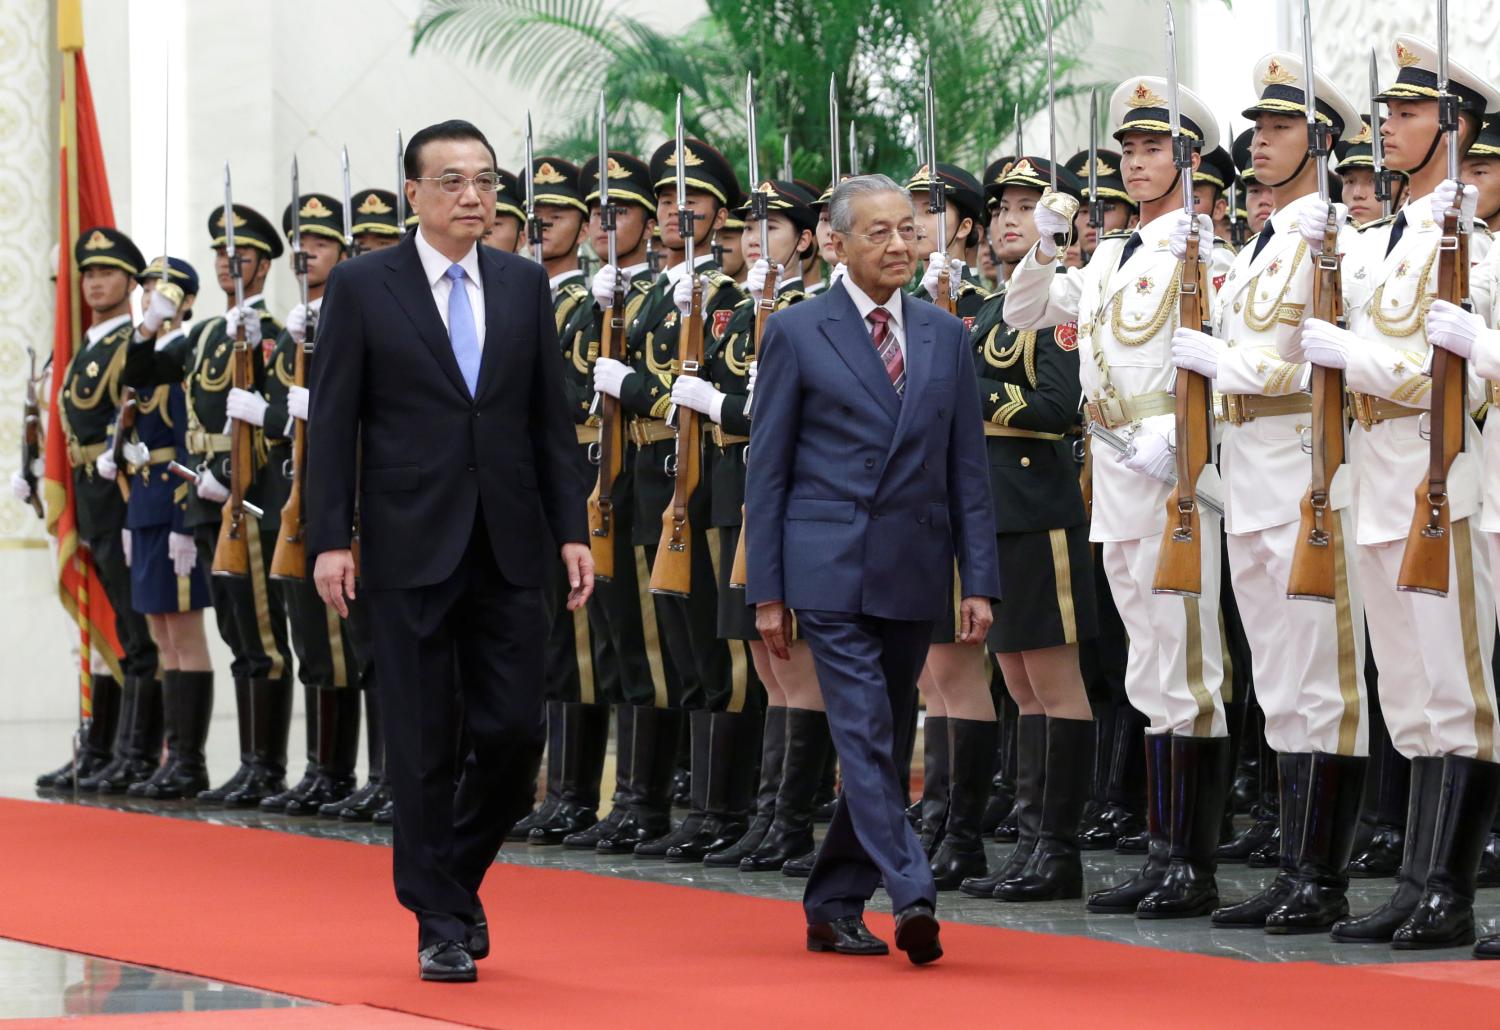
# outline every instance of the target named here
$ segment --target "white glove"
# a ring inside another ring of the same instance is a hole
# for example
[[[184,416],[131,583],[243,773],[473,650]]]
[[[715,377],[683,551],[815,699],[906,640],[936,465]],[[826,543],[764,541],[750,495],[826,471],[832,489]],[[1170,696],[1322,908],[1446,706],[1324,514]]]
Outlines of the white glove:
[[[1174,222],[1169,234],[1169,245],[1172,256],[1179,261],[1185,259],[1187,254],[1187,243],[1190,226],[1189,217],[1185,212],[1177,212],[1174,217]],[[1206,258],[1211,251],[1214,238],[1214,230],[1211,218],[1205,214],[1197,215],[1199,231],[1199,259]]]
[[[706,380],[698,376],[682,375],[675,379],[671,395],[672,402],[677,405],[691,409],[707,416],[714,422],[720,422],[725,395]]]
[[[258,427],[263,426],[268,403],[264,397],[257,393],[233,387],[227,396],[226,409],[229,418],[249,423]]]
[[[939,295],[939,280],[944,267],[945,257],[935,251],[929,257],[921,283],[922,287],[930,298],[937,299]],[[950,279],[962,273],[958,269],[959,262],[955,258],[948,266]]]
[[[1308,319],[1302,324],[1301,341],[1303,352],[1308,362],[1322,367],[1342,370],[1348,368],[1348,357],[1354,345],[1354,334],[1325,321],[1317,319]]]
[[[1447,212],[1457,204],[1460,208],[1461,220],[1465,229],[1471,228],[1477,210],[1478,196],[1477,187],[1470,185],[1461,186],[1456,180],[1444,179],[1431,195],[1431,208],[1433,220],[1438,226],[1442,225]],[[1460,201],[1460,188],[1463,195]]]
[[[13,496],[20,502],[29,502],[31,498],[31,491],[30,486],[22,472],[17,471],[12,474],[10,483]]]
[[[602,357],[596,360],[594,371],[594,386],[596,391],[618,399],[620,395],[623,382],[632,372],[631,367],[615,359]]]
[[[1117,459],[1129,469],[1142,475],[1164,482],[1169,482],[1175,467],[1175,456],[1169,440],[1159,433],[1144,428],[1135,435],[1129,450],[1117,454]]]
[[[1427,338],[1431,345],[1445,349],[1467,361],[1472,357],[1477,337],[1486,328],[1482,319],[1458,306],[1444,300],[1434,300],[1427,314],[1426,328]]]
[[[152,290],[150,299],[143,314],[141,326],[144,336],[154,335],[167,320],[175,318],[178,310],[176,303],[158,290]]]
[[[232,338],[238,334],[242,322],[243,323],[247,342],[252,345],[259,345],[262,339],[261,333],[260,312],[256,309],[247,305],[240,308],[232,308],[226,315],[226,331]]]
[[[1068,194],[1054,193],[1049,190],[1043,193],[1042,199],[1033,209],[1033,222],[1039,234],[1038,250],[1041,255],[1049,258],[1055,256],[1058,250],[1054,237],[1068,234],[1072,228],[1079,202]]]
[[[843,262],[839,262],[834,267],[830,275],[829,284],[830,289],[838,280],[846,274],[847,270],[846,266]]]
[[[310,394],[307,387],[292,386],[288,388],[287,406],[289,414],[294,418],[306,421],[308,416]]]
[[[138,441],[126,442],[123,448],[123,455],[127,463],[138,468],[150,463],[150,449]]]
[[[122,528],[121,533],[121,540],[124,560],[127,567],[131,566],[132,562],[132,538],[131,531],[127,528]]]
[[[768,259],[762,258],[754,263],[748,273],[744,284],[747,292],[758,305],[763,298],[767,283],[773,279],[772,267]],[[774,272],[774,279],[773,294],[780,284],[782,272],[781,265],[776,265]]]
[[[285,321],[285,328],[296,343],[305,345],[306,339],[306,331],[310,314],[307,305],[299,303],[289,311]]]
[[[95,467],[99,476],[106,480],[111,480],[116,478],[119,471],[113,456],[113,449],[107,447],[96,459]]]
[[[1172,338],[1172,360],[1175,367],[1198,373],[1210,379],[1217,378],[1219,358],[1219,346],[1215,338],[1201,332],[1184,327],[1176,330]]]
[[[748,383],[747,390],[751,393],[755,392],[754,391],[758,367],[758,361],[753,360],[748,363]]]
[[[190,534],[170,532],[168,539],[168,555],[172,563],[175,575],[179,577],[188,577],[197,563],[197,553],[193,538]]]
[[[228,489],[218,482],[210,470],[204,469],[199,474],[196,484],[196,491],[199,498],[210,503],[222,503],[230,498]]]
[[[683,317],[687,317],[690,311],[694,277],[690,274],[683,274],[674,288],[673,297],[674,304]],[[701,286],[706,294],[708,287],[708,281],[706,276],[701,276]]]
[[[591,290],[594,299],[601,309],[606,310],[612,305],[617,284],[623,290],[628,289],[630,277],[614,266],[606,263],[596,273],[592,281]]]
[[[1348,209],[1340,204],[1332,204],[1313,195],[1306,200],[1298,218],[1297,229],[1313,254],[1322,254],[1331,206],[1336,228],[1341,230],[1347,221]]]

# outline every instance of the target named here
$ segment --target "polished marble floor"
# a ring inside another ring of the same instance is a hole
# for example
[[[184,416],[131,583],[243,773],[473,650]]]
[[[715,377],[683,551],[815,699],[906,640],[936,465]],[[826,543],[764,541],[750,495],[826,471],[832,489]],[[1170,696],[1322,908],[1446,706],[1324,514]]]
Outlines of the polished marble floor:
[[[1167,949],[1267,962],[1312,961],[1337,964],[1469,961],[1467,948],[1425,952],[1394,952],[1386,946],[1335,945],[1323,935],[1271,937],[1259,932],[1215,930],[1206,919],[1179,921],[1141,921],[1129,916],[1090,915],[1078,901],[1013,905],[943,894],[939,907],[943,918],[977,924],[1049,933],[1072,934]],[[775,874],[752,874],[566,850],[514,844],[505,846],[498,861],[791,900],[799,899],[803,882]],[[177,817],[326,837],[382,846],[389,844],[389,830],[372,826],[244,812],[200,809],[188,803],[151,806],[131,802],[84,799],[81,804],[107,804]],[[66,753],[67,728],[56,724],[0,725],[0,795],[35,798],[31,782],[37,771],[57,764]],[[1094,851],[1084,857],[1088,890],[1108,885],[1134,869],[1139,859]],[[1263,886],[1270,874],[1240,866],[1223,866],[1218,878],[1225,901],[1239,900]],[[216,774],[227,774],[233,766],[234,725],[227,723],[213,727],[209,763]],[[1383,901],[1392,887],[1388,881],[1355,881],[1350,898],[1355,911],[1368,910]],[[1500,890],[1482,891],[1477,905],[1481,932],[1500,932]],[[50,1005],[59,1006],[69,980],[60,974],[51,980]],[[11,969],[9,953],[0,950],[0,985]],[[302,740],[300,719],[292,731],[294,742]],[[991,845],[992,860],[1003,854],[1002,845]],[[611,761],[605,772],[606,792],[613,775]],[[4,992],[0,989],[0,1016],[6,1013]],[[213,995],[212,984],[194,989]]]

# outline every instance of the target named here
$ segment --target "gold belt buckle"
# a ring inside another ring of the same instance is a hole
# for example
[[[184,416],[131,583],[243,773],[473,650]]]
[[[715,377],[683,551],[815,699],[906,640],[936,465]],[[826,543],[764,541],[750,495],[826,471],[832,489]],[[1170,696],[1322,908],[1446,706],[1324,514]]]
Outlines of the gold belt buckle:
[[[1366,432],[1370,431],[1375,423],[1373,405],[1369,396],[1351,390],[1350,397],[1352,411],[1355,419]]]
[[[1487,384],[1488,388],[1488,396],[1489,402],[1492,408],[1500,409],[1500,382],[1491,381]]]
[[[1252,418],[1247,413],[1246,399],[1244,395],[1234,394],[1220,394],[1220,415],[1222,421],[1237,426],[1243,425]]]

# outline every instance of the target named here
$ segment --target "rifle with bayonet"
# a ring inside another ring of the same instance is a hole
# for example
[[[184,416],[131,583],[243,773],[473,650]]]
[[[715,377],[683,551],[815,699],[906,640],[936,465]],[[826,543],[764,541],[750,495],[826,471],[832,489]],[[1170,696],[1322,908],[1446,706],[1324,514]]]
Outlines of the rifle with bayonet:
[[[1048,161],[1049,169],[1049,193],[1058,193],[1058,182],[1056,141],[1056,124],[1053,41],[1053,7],[1052,0],[1046,0],[1045,8],[1047,49],[1047,93],[1049,136]],[[1068,245],[1070,231],[1054,234],[1054,242],[1058,253],[1065,251]],[[1091,164],[1090,173],[1092,178],[1093,169]]]
[[[45,517],[43,503],[39,490],[39,478],[36,473],[36,464],[42,457],[43,441],[37,385],[36,356],[34,348],[27,346],[29,372],[26,380],[23,404],[23,416],[20,437],[21,474],[28,487],[28,502],[40,519]]]
[[[1301,519],[1287,589],[1287,597],[1335,603],[1339,592],[1338,561],[1344,546],[1341,514],[1331,504],[1333,480],[1345,460],[1346,436],[1344,409],[1345,388],[1343,370],[1314,365],[1311,374],[1311,480],[1300,506]],[[1320,122],[1316,115],[1316,82],[1312,53],[1310,8],[1304,0],[1303,15],[1305,104],[1307,111],[1308,152],[1315,161],[1319,199],[1329,207],[1322,248],[1316,259],[1310,317],[1343,326],[1341,262],[1338,250],[1338,224],[1328,189],[1328,157],[1333,145],[1331,126]]]
[[[525,172],[525,205],[527,241],[533,258],[539,265],[544,264],[543,251],[543,225],[536,214],[535,189],[534,146],[531,114],[528,109],[526,117],[526,127],[524,148]]]
[[[1167,502],[1166,520],[1152,588],[1154,593],[1193,596],[1201,596],[1202,548],[1203,538],[1196,492],[1198,478],[1212,458],[1211,382],[1201,374],[1180,367],[1175,374],[1176,466],[1177,481]],[[1207,279],[1200,252],[1201,233],[1192,192],[1194,140],[1182,132],[1175,41],[1175,27],[1170,0],[1165,5],[1168,65],[1170,126],[1174,160],[1182,190],[1183,208],[1188,220],[1187,250],[1179,269],[1179,325],[1204,331],[1206,326]]]
[[[287,472],[291,481],[287,499],[281,511],[280,531],[274,551],[269,575],[274,579],[300,580],[305,578],[307,565],[303,520],[303,488],[306,460],[306,425],[301,419],[294,419],[291,431],[291,455]],[[295,155],[292,164],[292,218],[291,235],[294,270],[298,283],[301,303],[305,312],[309,303],[308,256],[301,244],[299,171]],[[297,348],[294,358],[293,385],[305,387],[314,336],[314,322],[310,312],[306,324],[304,342]],[[350,223],[351,198],[348,193],[347,149],[342,153],[345,191],[344,199],[345,246],[352,246]]]
[[[956,314],[957,285],[952,276],[947,250],[949,243],[946,212],[947,204],[946,184],[939,174],[936,158],[935,127],[935,98],[933,86],[931,60],[929,56],[924,67],[924,97],[926,156],[928,179],[928,212],[936,216],[939,239],[927,261],[941,261],[937,285],[937,295],[932,298],[933,302],[950,314]]]
[[[1452,524],[1447,484],[1449,471],[1465,445],[1465,426],[1468,419],[1466,361],[1449,350],[1433,347],[1431,363],[1431,395],[1428,475],[1416,488],[1415,508],[1397,580],[1397,590],[1443,596],[1449,591],[1451,540],[1456,532],[1467,536],[1466,518]],[[1461,193],[1444,216],[1438,251],[1436,298],[1473,310],[1469,301],[1470,235],[1459,209]],[[1447,135],[1447,178],[1458,182],[1461,160],[1458,151],[1459,99],[1449,88],[1447,0],[1438,0],[1439,42],[1437,95],[1439,130]]]
[[[674,480],[673,498],[662,515],[662,531],[650,583],[650,592],[689,597],[691,582],[691,530],[688,506],[702,479],[702,423],[698,413],[684,406],[676,406],[674,426],[676,437],[675,460],[668,466]],[[675,159],[678,226],[685,249],[686,273],[691,281],[691,300],[688,314],[679,330],[679,357],[675,373],[680,376],[697,376],[703,364],[703,296],[702,283],[695,266],[694,213],[687,205],[685,134],[680,93],[677,98]]]
[[[221,523],[211,571],[215,576],[247,576],[250,570],[248,534],[259,530],[246,522],[245,496],[253,479],[255,453],[252,423],[239,419],[231,419],[228,431],[230,439],[230,473],[229,496],[222,506]],[[232,280],[236,312],[244,307],[243,276],[236,246],[230,170],[226,161],[224,172],[224,204],[225,252]],[[257,317],[252,314],[239,316],[230,362],[232,388],[246,390],[254,389],[252,359],[244,317]]]
[[[1370,117],[1371,149],[1375,197],[1382,205],[1382,217],[1389,217],[1392,211],[1395,174],[1385,167],[1384,146],[1379,113],[1379,102],[1376,98],[1380,92],[1378,77],[1378,61],[1373,47],[1370,52],[1368,69],[1371,103]]]
[[[1239,196],[1240,182],[1240,169],[1232,167],[1228,188],[1227,204],[1228,208],[1227,214],[1230,232],[1230,243],[1236,252],[1243,247],[1248,237],[1248,223],[1239,217],[1240,200]],[[1232,147],[1233,141],[1237,138],[1232,120],[1228,127],[1228,138]],[[1231,165],[1235,164],[1231,159]]]
[[[1098,191],[1098,90],[1090,90],[1090,103],[1087,176],[1088,198],[1089,202],[1087,224],[1094,230],[1096,250],[1099,236],[1103,234],[1104,216],[1104,202]],[[1080,240],[1080,256],[1085,264],[1091,258],[1092,252],[1085,254]]]
[[[615,575],[615,542],[616,522],[613,500],[615,485],[622,473],[626,446],[624,421],[618,398],[600,393],[595,398],[600,418],[600,434],[597,446],[598,474],[594,490],[588,501],[590,540],[597,580],[610,581]],[[598,108],[598,172],[601,227],[607,231],[609,265],[616,270],[615,287],[608,310],[604,313],[599,357],[623,361],[625,352],[625,285],[619,273],[617,245],[617,207],[610,196],[609,157],[605,98],[601,89]]]
[[[860,175],[859,153],[856,123],[851,119],[849,126],[848,139],[848,176],[853,177]]]

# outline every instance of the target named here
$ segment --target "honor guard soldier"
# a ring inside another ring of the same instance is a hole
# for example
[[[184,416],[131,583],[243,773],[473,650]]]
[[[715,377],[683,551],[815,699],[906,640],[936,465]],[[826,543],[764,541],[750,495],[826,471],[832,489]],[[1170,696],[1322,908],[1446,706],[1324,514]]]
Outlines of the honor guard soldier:
[[[634,728],[637,707],[651,708],[671,694],[660,651],[655,608],[650,598],[644,548],[632,544],[632,475],[620,474],[609,483],[613,574],[608,580],[598,579],[588,608],[597,676],[576,704],[580,707],[614,709],[616,729],[616,788],[608,816],[582,829],[567,830],[578,822],[565,810],[532,826],[528,841],[540,845],[563,844],[570,848],[592,850],[628,819],[635,799]],[[633,321],[653,284],[645,258],[656,210],[654,181],[645,162],[625,152],[609,151],[607,169],[618,266],[608,264],[610,233],[601,208],[598,157],[589,158],[578,174],[589,214],[587,229],[591,245],[603,264],[594,277],[582,327],[560,338],[564,354],[564,379],[585,459],[600,436],[601,415],[597,411],[592,377],[614,301],[616,281],[622,281],[622,323]],[[586,810],[597,812],[602,764],[576,748],[570,748],[561,765],[561,793],[589,804]],[[626,434],[618,466],[627,473],[633,466],[634,445]],[[580,712],[573,722],[595,721],[601,716]],[[613,340],[617,353],[625,353],[625,339]]]
[[[120,679],[109,671],[93,673],[93,716],[76,761],[79,789],[98,789],[96,775],[110,765],[115,749],[125,747],[117,733],[123,708],[135,708],[142,683],[149,694],[156,689],[159,655],[144,618],[131,606],[131,580],[125,544],[127,478],[108,465],[109,435],[127,386],[121,375],[131,337],[130,293],[146,262],[131,239],[114,228],[88,228],[76,239],[72,253],[80,275],[82,296],[91,313],[91,322],[65,371],[58,397],[59,425],[51,428],[64,434],[73,483],[79,545],[87,547],[115,616],[117,636],[124,652],[118,661]],[[61,791],[74,789],[75,762],[70,762],[36,780],[37,789]]]
[[[1362,128],[1353,136],[1336,144],[1336,154],[1338,158],[1337,173],[1341,180],[1343,201],[1348,208],[1350,221],[1357,228],[1362,230],[1373,226],[1382,219],[1395,217],[1385,213],[1382,202],[1377,196],[1371,134],[1367,115]],[[1387,168],[1386,173],[1390,182],[1392,197],[1389,203],[1393,210],[1398,209],[1404,198],[1406,175],[1396,170]]]
[[[1003,247],[999,238],[1000,228],[993,218],[993,210],[996,203],[993,192],[985,192],[986,212],[983,245],[988,247],[991,257],[995,261],[997,278],[996,285],[997,289],[1007,281],[1015,266],[1008,266],[998,258]],[[993,160],[984,170],[982,181],[986,189],[997,184],[1016,162],[1017,158],[1013,156],[1005,156]]]
[[[943,261],[933,259],[934,254],[944,255],[949,259],[950,277],[957,280],[954,302],[956,313],[971,330],[974,318],[985,299],[985,291],[976,274],[965,262],[965,255],[980,239],[985,206],[982,186],[972,174],[957,166],[939,162],[935,177],[927,164],[918,169],[906,184],[916,206],[919,226],[926,236],[917,243],[918,257],[924,261],[924,275],[915,296],[931,301]],[[929,210],[929,195],[934,188],[940,188],[945,198],[948,240],[939,240],[939,216]]]
[[[1487,117],[1476,141],[1470,148],[1461,165],[1461,178],[1466,184],[1475,186],[1478,192],[1476,229],[1481,221],[1491,236],[1499,225],[1496,220],[1500,217],[1500,117]]]
[[[712,239],[711,250],[722,271],[738,284],[742,285],[748,272],[748,262],[744,251],[743,236],[746,224],[743,218],[732,212],[726,219],[722,228],[716,231]]]
[[[1248,232],[1251,237],[1260,232],[1274,207],[1273,195],[1269,186],[1260,183],[1252,158],[1251,147],[1255,130],[1251,126],[1236,137],[1231,148],[1233,163],[1239,175],[1242,185]]]
[[[1209,215],[1213,222],[1216,242],[1227,246],[1230,239],[1229,217],[1227,193],[1230,184],[1235,178],[1235,169],[1230,156],[1221,145],[1203,155],[1198,168],[1194,174],[1194,195],[1198,213]]]
[[[1076,206],[1049,193],[1033,211],[1041,238],[1010,279],[1005,316],[1012,327],[1041,329],[1077,320],[1082,383],[1089,420],[1129,441],[1117,460],[1094,461],[1091,540],[1104,544],[1104,567],[1130,639],[1126,689],[1133,704],[1148,717],[1147,748],[1149,852],[1139,875],[1089,898],[1089,910],[1163,918],[1204,915],[1218,904],[1214,859],[1228,777],[1229,743],[1222,694],[1223,667],[1218,605],[1221,546],[1218,519],[1209,509],[1199,509],[1199,596],[1170,596],[1153,592],[1173,474],[1174,371],[1169,341],[1179,319],[1178,280],[1190,238],[1190,218],[1182,209],[1182,172],[1174,165],[1167,81],[1133,76],[1116,89],[1110,101],[1110,122],[1121,145],[1126,181],[1141,210],[1141,223],[1127,240],[1105,239],[1087,267],[1056,274],[1056,235],[1067,234]],[[1182,135],[1191,141],[1191,166],[1198,165],[1197,150],[1211,151],[1217,143],[1217,123],[1205,104],[1189,90],[1177,89]],[[1209,281],[1224,274],[1209,230],[1196,233]],[[1212,466],[1199,479],[1210,494],[1216,493]]]
[[[134,397],[134,418],[124,440],[114,440],[99,461],[113,466],[118,452],[131,487],[126,514],[133,609],[144,615],[161,654],[161,682],[138,682],[134,703],[122,707],[120,740],[114,764],[99,775],[99,793],[122,794],[134,785],[155,778],[172,784],[171,792],[184,797],[208,786],[203,749],[211,713],[202,702],[212,696],[212,667],[203,626],[202,609],[209,605],[208,571],[199,564],[192,534],[185,521],[190,486],[169,472],[169,463],[191,461],[185,447],[187,414],[183,385],[171,382]],[[156,260],[136,279],[142,287],[143,328],[154,333],[169,320],[175,335],[183,332],[198,291],[197,272],[183,259]],[[166,761],[162,761],[163,728],[167,744]]]
[[[494,194],[496,216],[492,226],[483,239],[484,244],[511,253],[517,252],[525,238],[526,216],[523,197],[524,192],[516,176],[507,170],[496,168],[500,184]],[[416,224],[408,218],[408,229]]]
[[[231,394],[237,397],[234,410],[249,416],[262,404],[255,397],[264,387],[264,355],[282,327],[266,309],[262,292],[272,261],[284,252],[279,233],[263,215],[246,205],[235,204],[231,213],[243,286],[244,307],[234,308],[235,286],[226,249],[225,211],[221,205],[210,213],[207,226],[216,257],[216,277],[230,307],[226,314],[196,323],[190,333],[155,349],[155,338],[138,332],[125,365],[124,381],[138,390],[185,381],[188,418],[186,444],[199,476],[189,496],[185,523],[193,529],[200,565],[211,569],[220,533],[222,506],[230,496]],[[256,807],[262,798],[283,791],[292,702],[291,667],[285,612],[279,592],[270,588],[267,573],[277,534],[264,532],[247,511],[247,547],[252,557],[247,576],[213,576],[209,584],[220,633],[232,652],[241,766],[225,783],[197,795],[201,803]],[[232,385],[235,340],[242,324],[249,349],[252,390],[236,392]],[[254,502],[264,488],[265,468],[262,463],[244,478],[251,482],[246,497]],[[146,797],[172,799],[170,784]],[[256,431],[256,452],[264,445]]]
[[[353,792],[360,726],[359,663],[345,622],[319,598],[305,561],[284,557],[285,568],[273,566],[274,584],[288,613],[291,641],[305,695],[307,765],[299,782],[260,801],[260,809],[296,816],[317,815],[323,805],[341,801]],[[303,496],[293,451],[294,436],[306,431],[307,388],[297,380],[300,351],[303,382],[309,374],[309,347],[315,343],[316,323],[328,276],[346,256],[343,203],[328,194],[308,193],[295,198],[282,215],[282,228],[296,259],[306,264],[294,271],[306,284],[306,302],[293,306],[268,358],[264,395],[250,415],[259,418],[267,446],[262,531],[274,526],[276,538],[282,537],[282,513],[290,498]],[[300,535],[301,511],[294,513],[295,523]]]
[[[1267,743],[1273,752],[1261,776],[1278,785],[1279,845],[1277,877],[1263,892],[1213,913],[1213,925],[1298,933],[1325,930],[1347,913],[1345,868],[1351,853],[1362,795],[1368,742],[1363,670],[1364,638],[1352,533],[1336,532],[1331,546],[1340,547],[1330,604],[1290,596],[1310,464],[1303,443],[1313,412],[1305,363],[1284,361],[1312,308],[1314,286],[1330,220],[1342,221],[1343,211],[1318,196],[1320,168],[1308,147],[1307,72],[1300,57],[1279,51],[1261,58],[1252,75],[1260,100],[1242,113],[1254,122],[1253,152],[1258,180],[1273,191],[1274,215],[1239,255],[1215,297],[1213,336],[1182,326],[1173,337],[1174,364],[1213,379],[1219,402],[1228,565],[1249,645]],[[1354,108],[1325,76],[1315,73],[1316,117],[1337,141],[1360,122]],[[1352,522],[1346,471],[1336,467],[1329,517]],[[1358,246],[1354,229],[1338,231],[1340,254]],[[1332,417],[1342,422],[1342,403]]]
[[[655,151],[649,164],[657,198],[657,224],[668,268],[655,282],[627,330],[629,362],[599,358],[593,378],[597,391],[618,397],[629,415],[629,433],[636,446],[633,473],[635,543],[645,548],[648,570],[655,567],[663,514],[674,501],[672,468],[676,453],[676,432],[666,418],[672,406],[671,390],[679,369],[679,337],[690,310],[695,277],[701,282],[704,339],[723,329],[742,295],[732,280],[715,266],[708,242],[740,198],[739,182],[723,155],[703,141],[688,137],[683,144],[687,200],[692,219],[696,267],[688,269],[678,213],[675,143],[670,140]],[[634,852],[645,858],[664,858],[669,848],[693,840],[707,814],[698,804],[681,827],[672,831],[669,814],[671,783],[685,709],[695,710],[692,754],[706,762],[710,712],[722,712],[747,689],[750,663],[734,659],[727,644],[717,637],[717,591],[712,548],[709,542],[710,488],[703,482],[689,500],[691,579],[688,597],[653,593],[663,657],[681,683],[681,693],[635,713],[632,785],[640,799],[630,819],[596,845],[602,853]],[[696,801],[708,784],[705,767]]]
[[[1351,432],[1360,584],[1380,682],[1381,708],[1395,748],[1412,759],[1405,848],[1394,895],[1375,912],[1334,924],[1334,941],[1389,942],[1402,949],[1458,946],[1474,941],[1474,880],[1500,791],[1492,659],[1495,617],[1489,556],[1473,529],[1485,526],[1480,439],[1462,395],[1444,388],[1444,404],[1437,403],[1437,379],[1422,373],[1430,358],[1427,309],[1444,290],[1447,266],[1473,219],[1479,192],[1450,178],[1451,145],[1460,160],[1479,134],[1485,115],[1500,109],[1500,93],[1490,83],[1449,59],[1446,95],[1457,97],[1453,129],[1445,128],[1437,47],[1405,34],[1395,40],[1396,80],[1376,97],[1390,112],[1381,129],[1386,162],[1407,174],[1410,198],[1391,223],[1366,230],[1345,274],[1370,292],[1348,310],[1349,330],[1315,318],[1304,324],[1301,342],[1308,361],[1344,371],[1358,428]],[[1463,449],[1449,462],[1442,496],[1434,497],[1435,448],[1456,441]],[[1489,317],[1491,283],[1476,275],[1469,285],[1480,318]],[[1471,259],[1483,262],[1488,239],[1476,232],[1469,241]],[[1426,578],[1432,565],[1445,566],[1444,593]],[[1418,530],[1430,527],[1429,510],[1444,517],[1442,532]],[[1467,384],[1468,401],[1482,394],[1478,380]],[[1444,225],[1456,209],[1456,240]],[[1447,396],[1459,402],[1456,426]],[[1423,553],[1428,546],[1439,549],[1435,563]]]
[[[398,244],[405,230],[398,220],[397,196],[391,191],[373,188],[355,192],[352,197],[352,223],[351,227],[356,253],[361,254],[390,247]]]

